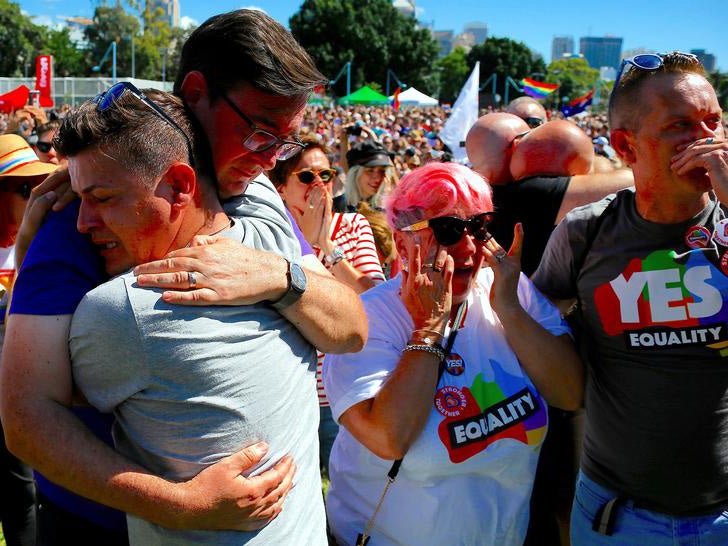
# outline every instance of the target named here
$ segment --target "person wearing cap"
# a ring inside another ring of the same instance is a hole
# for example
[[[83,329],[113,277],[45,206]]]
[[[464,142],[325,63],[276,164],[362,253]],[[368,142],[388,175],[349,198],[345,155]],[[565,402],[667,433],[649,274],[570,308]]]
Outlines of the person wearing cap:
[[[553,232],[533,280],[542,293],[555,300],[580,301],[576,309],[588,347],[585,405],[585,435],[571,521],[571,545],[578,546],[666,545],[693,544],[722,546],[728,543],[728,379],[726,312],[728,308],[728,146],[717,96],[700,61],[692,54],[676,52],[665,54],[642,54],[623,61],[611,94],[608,111],[612,146],[634,172],[634,188],[572,210]]]
[[[16,271],[14,261],[14,243],[31,190],[55,169],[55,165],[42,162],[22,137],[14,134],[0,135],[0,350],[4,341],[5,327],[4,323],[8,302]],[[0,470],[0,519],[5,539],[8,545],[30,546],[35,544],[36,496],[32,470],[9,452],[6,448],[3,429],[0,424],[0,459],[2,463]]]
[[[355,144],[346,154],[346,158],[348,167],[343,198],[334,204],[335,210],[342,212],[347,211],[356,211],[359,203],[366,200],[374,209],[382,209],[383,201],[396,183],[396,179],[390,152],[380,142],[368,139],[360,143]]]

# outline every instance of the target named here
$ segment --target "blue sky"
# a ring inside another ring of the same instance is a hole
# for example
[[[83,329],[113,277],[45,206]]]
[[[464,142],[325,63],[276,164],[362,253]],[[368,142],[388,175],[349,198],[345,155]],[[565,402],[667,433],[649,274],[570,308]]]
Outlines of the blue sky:
[[[706,0],[694,3],[681,0],[605,0],[601,1],[531,0],[508,1],[472,0],[416,0],[418,18],[428,24],[433,23],[436,30],[453,30],[458,34],[468,21],[486,22],[490,36],[507,37],[521,41],[542,55],[547,63],[551,60],[551,44],[553,36],[570,35],[575,38],[578,49],[578,37],[611,35],[624,38],[623,51],[638,48],[646,48],[657,51],[704,49],[716,56],[718,69],[728,73],[728,44],[726,22],[728,18],[728,0]],[[208,2],[180,0],[181,17],[201,22],[213,14],[249,6],[258,7],[287,26],[289,17],[298,10],[301,0],[236,0],[219,0]],[[41,21],[55,23],[58,16],[92,16],[96,2],[89,0],[20,0],[19,4],[26,14],[41,17]],[[392,0],[403,3],[407,0]]]

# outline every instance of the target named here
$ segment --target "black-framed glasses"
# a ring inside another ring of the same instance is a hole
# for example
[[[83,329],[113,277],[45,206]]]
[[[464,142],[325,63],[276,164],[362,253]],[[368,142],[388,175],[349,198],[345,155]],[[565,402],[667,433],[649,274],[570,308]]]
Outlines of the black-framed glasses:
[[[652,71],[659,69],[664,63],[665,54],[655,53],[646,53],[644,54],[639,54],[633,57],[627,59],[623,59],[617,72],[613,89],[617,89],[619,83],[627,68],[633,66],[641,70]],[[673,53],[691,62],[699,63],[699,59],[696,55],[689,53],[675,52]]]
[[[524,118],[524,120],[529,127],[533,129],[534,128],[538,127],[544,123],[544,119],[537,117],[528,117]]]
[[[240,109],[225,93],[221,93],[221,96],[230,107],[250,128],[251,132],[243,141],[243,146],[250,151],[256,153],[262,153],[276,146],[276,159],[281,160],[285,160],[289,159],[302,151],[305,145],[296,139],[292,140],[282,139],[276,135],[266,130],[259,127],[245,114]]]
[[[119,82],[95,97],[92,101],[96,104],[99,111],[104,111],[109,108],[127,91],[147,106],[157,115],[165,121],[182,135],[186,141],[190,166],[194,166],[193,146],[190,138],[186,132],[166,113],[164,109],[157,104],[134,85],[129,82]]]
[[[318,175],[322,182],[327,183],[334,179],[336,175],[336,170],[331,168],[326,169],[315,170],[311,169],[303,169],[291,173],[296,176],[300,182],[307,185],[313,183],[317,175]]]
[[[53,147],[53,145],[51,142],[37,141],[35,145],[40,152],[45,153],[49,153]]]
[[[452,216],[445,216],[428,219],[398,229],[409,232],[418,231],[428,227],[432,229],[434,237],[439,244],[445,246],[450,246],[458,243],[462,238],[466,229],[476,239],[480,241],[486,241],[492,238],[491,234],[487,230],[488,225],[494,219],[494,212],[486,212],[474,216],[468,219],[464,219]]]

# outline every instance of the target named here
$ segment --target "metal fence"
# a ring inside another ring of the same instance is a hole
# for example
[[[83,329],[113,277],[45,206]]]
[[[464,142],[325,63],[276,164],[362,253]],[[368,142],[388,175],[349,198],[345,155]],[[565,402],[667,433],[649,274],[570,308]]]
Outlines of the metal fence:
[[[75,106],[94,97],[112,85],[112,78],[86,78],[69,77],[65,78],[53,78],[53,98],[56,108],[66,103]],[[24,84],[32,90],[35,85],[35,78],[14,78],[0,77],[0,96]],[[118,78],[118,81],[130,81],[139,88],[152,88],[171,92],[174,83],[140,79],[124,78]]]

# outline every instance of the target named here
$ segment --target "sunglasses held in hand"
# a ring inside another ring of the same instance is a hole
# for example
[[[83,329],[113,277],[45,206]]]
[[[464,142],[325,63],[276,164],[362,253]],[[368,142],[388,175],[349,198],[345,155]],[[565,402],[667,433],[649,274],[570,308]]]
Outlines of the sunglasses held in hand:
[[[450,246],[458,243],[462,238],[466,229],[476,239],[480,241],[486,241],[493,238],[487,229],[488,224],[493,220],[494,215],[493,211],[479,214],[468,219],[463,219],[451,216],[446,216],[433,218],[400,228],[400,231],[407,231],[412,232],[421,230],[430,227],[437,242],[443,246]]]

